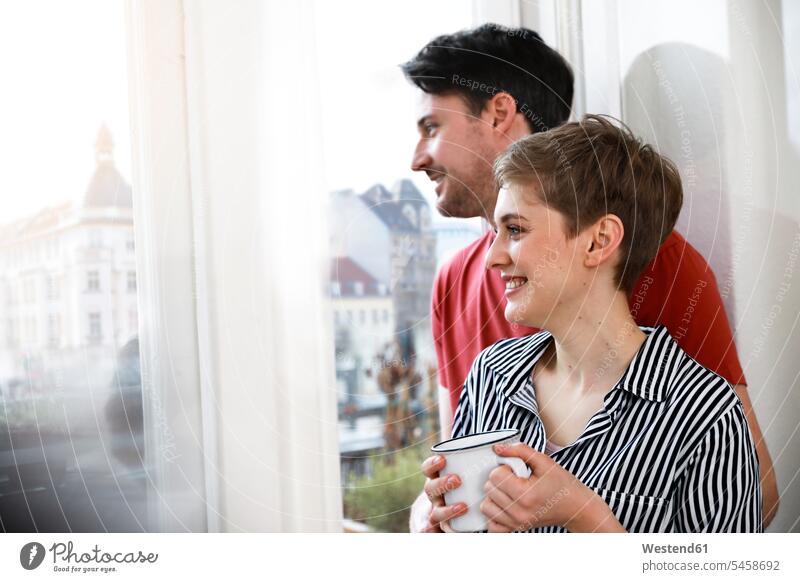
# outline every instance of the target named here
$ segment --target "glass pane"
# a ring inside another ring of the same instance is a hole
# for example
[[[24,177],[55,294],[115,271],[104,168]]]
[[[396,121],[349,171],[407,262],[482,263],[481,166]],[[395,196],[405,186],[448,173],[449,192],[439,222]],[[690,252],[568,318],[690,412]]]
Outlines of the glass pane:
[[[138,320],[128,118],[124,1],[93,0],[79,4],[37,0],[3,4],[0,8],[0,52],[7,86],[17,88],[0,95],[0,155],[8,162],[0,176],[0,458],[0,526],[4,531],[87,532],[147,530],[142,403],[138,345]]]
[[[436,361],[433,349],[430,316],[431,291],[436,269],[450,254],[480,236],[479,223],[441,218],[436,212],[433,189],[427,177],[413,174],[409,166],[416,141],[415,92],[398,68],[435,36],[472,26],[472,4],[461,0],[431,3],[420,0],[400,3],[372,3],[353,1],[316,3],[316,28],[322,102],[323,143],[331,220],[330,292],[335,332],[336,373],[339,404],[341,462],[345,518],[365,523],[378,531],[408,532],[409,508],[425,483],[419,466],[439,437]]]

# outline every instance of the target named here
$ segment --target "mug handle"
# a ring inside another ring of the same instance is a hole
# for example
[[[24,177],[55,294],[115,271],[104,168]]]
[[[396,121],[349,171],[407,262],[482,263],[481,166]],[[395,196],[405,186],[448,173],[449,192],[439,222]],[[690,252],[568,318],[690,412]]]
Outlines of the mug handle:
[[[531,471],[529,467],[523,460],[518,457],[503,457],[498,455],[496,458],[498,464],[502,465],[506,465],[510,467],[517,477],[524,478],[529,478],[531,474]]]

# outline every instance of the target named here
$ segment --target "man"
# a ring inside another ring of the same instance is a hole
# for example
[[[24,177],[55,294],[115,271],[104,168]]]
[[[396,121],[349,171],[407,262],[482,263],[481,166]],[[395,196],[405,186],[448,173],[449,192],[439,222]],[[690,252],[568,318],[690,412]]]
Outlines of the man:
[[[425,172],[436,184],[437,208],[444,216],[467,218],[479,216],[492,223],[497,197],[492,168],[495,159],[514,141],[531,133],[544,131],[568,121],[573,93],[573,75],[567,62],[530,29],[507,29],[489,23],[475,29],[435,38],[402,67],[405,76],[420,89],[417,125],[420,137],[412,159],[412,170]],[[764,501],[764,527],[773,519],[778,503],[777,487],[770,457],[748,395],[745,380],[713,273],[701,255],[674,230],[637,282],[630,296],[630,310],[639,326],[664,325],[689,355],[730,382],[741,400],[758,453]],[[440,410],[443,439],[450,436],[453,414],[472,362],[481,350],[502,338],[527,336],[537,330],[507,322],[503,316],[505,285],[497,273],[485,270],[485,256],[495,237],[491,230],[455,255],[437,274],[432,296],[432,325],[440,377]],[[430,506],[423,494],[412,509],[412,530],[440,531],[438,527],[429,527]]]

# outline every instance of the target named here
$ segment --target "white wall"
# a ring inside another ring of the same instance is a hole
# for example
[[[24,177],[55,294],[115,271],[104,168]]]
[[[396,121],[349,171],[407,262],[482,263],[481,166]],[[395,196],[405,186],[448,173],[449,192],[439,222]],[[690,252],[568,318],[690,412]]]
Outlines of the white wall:
[[[611,57],[619,62],[623,120],[679,165],[684,183],[685,205],[677,227],[707,257],[715,272],[735,334],[738,353],[748,380],[749,392],[775,464],[781,498],[780,511],[769,531],[800,531],[800,434],[800,386],[798,382],[800,341],[797,325],[800,312],[799,273],[795,273],[800,249],[800,158],[788,139],[787,94],[797,94],[797,69],[791,69],[781,38],[782,8],[780,0],[760,2],[666,0],[646,3],[629,0],[617,2],[618,54]],[[787,79],[796,85],[787,89]]]

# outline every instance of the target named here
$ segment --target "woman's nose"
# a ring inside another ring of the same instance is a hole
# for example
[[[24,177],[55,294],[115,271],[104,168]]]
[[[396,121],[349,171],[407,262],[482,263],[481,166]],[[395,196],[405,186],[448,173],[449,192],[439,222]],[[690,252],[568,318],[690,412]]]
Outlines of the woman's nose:
[[[494,239],[486,255],[485,264],[485,268],[488,270],[502,267],[508,264],[510,260],[500,236],[496,234]]]

